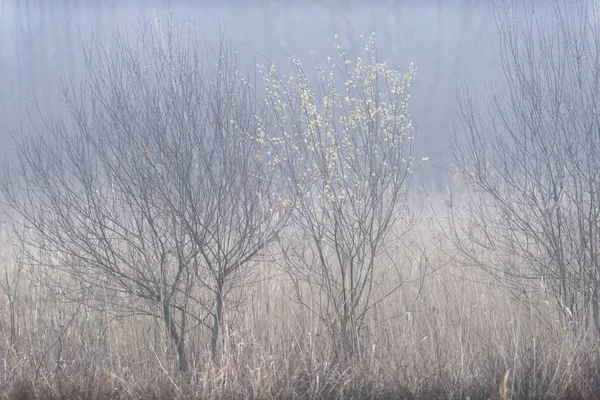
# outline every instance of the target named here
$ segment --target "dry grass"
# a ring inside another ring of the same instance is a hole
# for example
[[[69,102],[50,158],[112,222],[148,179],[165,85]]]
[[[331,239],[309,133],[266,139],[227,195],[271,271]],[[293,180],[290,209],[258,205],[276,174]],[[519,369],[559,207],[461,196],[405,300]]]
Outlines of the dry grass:
[[[266,399],[416,398],[481,399],[496,393],[499,380],[508,368],[511,372],[508,386],[515,398],[600,398],[600,348],[584,335],[576,336],[559,326],[556,312],[549,306],[543,320],[536,319],[525,304],[516,302],[503,290],[491,284],[484,274],[463,262],[446,239],[430,210],[420,221],[416,229],[382,261],[382,266],[394,260],[406,285],[380,304],[369,314],[362,353],[350,364],[333,363],[331,336],[315,314],[294,302],[293,286],[285,273],[276,274],[278,266],[264,264],[257,267],[258,283],[236,293],[245,299],[236,309],[227,310],[222,343],[223,354],[219,366],[211,364],[207,333],[199,330],[189,337],[191,373],[184,378],[178,374],[173,350],[161,322],[141,317],[118,319],[106,314],[59,302],[28,280],[21,281],[16,302],[17,340],[9,344],[9,310],[4,298],[0,307],[0,399],[98,399],[243,398]],[[12,274],[16,271],[12,252],[1,253],[3,266]],[[394,278],[386,275],[379,280],[383,287]],[[530,300],[544,305],[547,299],[541,297]],[[62,322],[64,332],[61,341],[59,331]]]

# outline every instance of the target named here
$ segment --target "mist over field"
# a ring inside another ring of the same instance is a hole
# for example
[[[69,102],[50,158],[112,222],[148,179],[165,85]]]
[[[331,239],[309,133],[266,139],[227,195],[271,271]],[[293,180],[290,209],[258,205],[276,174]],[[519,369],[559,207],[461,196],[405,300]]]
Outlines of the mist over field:
[[[0,17],[1,74],[0,104],[2,127],[0,135],[2,156],[11,155],[10,144],[5,126],[15,127],[26,118],[25,102],[31,106],[35,94],[44,113],[61,111],[59,76],[80,78],[84,68],[82,51],[92,32],[99,38],[106,38],[109,45],[114,41],[117,27],[131,31],[137,20],[156,20],[157,14],[164,19],[168,8],[179,22],[193,21],[199,34],[210,45],[217,45],[220,27],[240,53],[240,65],[252,66],[262,55],[285,68],[288,54],[297,56],[308,65],[312,63],[312,51],[320,61],[333,52],[332,42],[335,34],[339,34],[350,55],[359,48],[359,36],[377,32],[379,56],[390,65],[405,70],[411,61],[418,67],[418,76],[413,89],[411,112],[420,137],[417,152],[431,158],[431,171],[426,174],[439,189],[446,174],[433,166],[444,168],[449,158],[445,128],[456,121],[456,92],[466,84],[483,91],[491,82],[500,83],[499,39],[492,2],[459,0],[347,2],[330,1],[258,1],[254,2],[132,1],[87,2],[69,1],[13,1],[3,0]]]
[[[388,0],[384,1],[302,0],[209,1],[205,0],[0,0],[0,369],[0,399],[477,399],[600,398],[600,6],[596,0]]]

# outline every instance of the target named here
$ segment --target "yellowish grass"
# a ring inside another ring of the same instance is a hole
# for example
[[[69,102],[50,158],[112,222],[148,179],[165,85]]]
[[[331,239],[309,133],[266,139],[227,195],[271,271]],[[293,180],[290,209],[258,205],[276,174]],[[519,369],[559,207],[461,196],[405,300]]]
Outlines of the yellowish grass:
[[[293,283],[278,265],[267,263],[257,265],[255,272],[256,285],[236,289],[232,295],[243,300],[236,309],[228,309],[225,315],[220,366],[210,364],[209,333],[199,329],[190,333],[187,343],[192,373],[186,380],[179,376],[173,349],[161,322],[146,317],[114,318],[107,314],[59,302],[28,280],[21,280],[16,303],[18,336],[15,344],[7,343],[9,312],[4,296],[0,308],[0,383],[0,398],[16,398],[10,387],[29,391],[27,382],[35,382],[35,391],[40,399],[44,393],[88,393],[91,398],[111,397],[136,398],[153,393],[159,398],[346,398],[415,397],[426,398],[485,398],[497,391],[497,383],[507,369],[511,369],[510,388],[517,398],[597,395],[600,353],[597,345],[558,326],[557,313],[549,305],[539,321],[525,305],[516,301],[503,289],[493,284],[483,272],[466,264],[443,234],[438,222],[443,214],[442,208],[436,206],[428,209],[414,230],[387,255],[381,258],[381,275],[375,279],[384,291],[398,278],[382,266],[394,260],[406,285],[374,308],[367,318],[362,351],[354,363],[333,364],[333,339],[318,315],[295,302]],[[0,264],[12,274],[16,271],[14,252],[2,251]],[[58,352],[55,342],[59,323],[63,324],[62,350]],[[547,299],[541,297],[530,300],[544,304]]]

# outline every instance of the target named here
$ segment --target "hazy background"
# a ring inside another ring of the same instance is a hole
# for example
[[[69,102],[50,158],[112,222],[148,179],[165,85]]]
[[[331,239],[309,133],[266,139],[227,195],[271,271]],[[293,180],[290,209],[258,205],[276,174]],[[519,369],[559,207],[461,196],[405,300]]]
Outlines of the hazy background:
[[[332,42],[333,34],[339,33],[349,52],[355,47],[361,34],[368,36],[374,29],[377,33],[380,57],[404,71],[411,61],[419,68],[413,94],[412,115],[420,135],[417,156],[430,156],[431,163],[428,175],[437,177],[429,181],[440,187],[444,175],[441,169],[449,158],[445,127],[455,121],[456,91],[467,84],[482,91],[493,81],[501,81],[498,33],[492,1],[457,0],[371,1],[298,0],[294,1],[205,1],[175,0],[169,1],[127,0],[94,1],[90,0],[0,0],[0,155],[3,159],[14,152],[6,127],[13,128],[26,121],[25,102],[31,105],[34,92],[44,113],[61,110],[60,93],[60,74],[77,77],[83,71],[82,56],[82,43],[89,41],[92,30],[97,37],[105,37],[109,42],[114,41],[117,26],[131,29],[138,19],[155,20],[158,13],[163,19],[170,8],[177,21],[194,20],[199,33],[210,43],[217,43],[220,24],[239,49],[244,62],[254,63],[255,54],[250,48],[276,61],[285,62],[285,55],[291,54],[301,57],[306,65],[312,62],[310,51],[316,51],[321,58],[335,51]]]

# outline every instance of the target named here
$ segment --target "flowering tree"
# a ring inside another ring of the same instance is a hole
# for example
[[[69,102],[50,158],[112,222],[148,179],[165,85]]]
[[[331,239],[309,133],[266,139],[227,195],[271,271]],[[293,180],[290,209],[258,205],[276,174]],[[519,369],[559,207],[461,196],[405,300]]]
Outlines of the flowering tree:
[[[415,133],[408,110],[409,91],[417,70],[411,64],[407,73],[403,74],[377,59],[375,34],[367,41],[363,40],[362,56],[353,61],[347,58],[337,36],[334,42],[339,52],[338,63],[329,57],[327,69],[316,63],[317,80],[311,81],[298,59],[291,58],[292,73],[285,77],[272,65],[267,69],[259,65],[266,89],[266,110],[262,118],[257,117],[258,131],[251,137],[261,145],[257,156],[275,173],[284,207],[295,209],[295,228],[303,235],[294,237],[293,245],[283,245],[292,278],[314,290],[305,298],[298,289],[298,298],[303,304],[317,312],[339,342],[341,352],[347,355],[357,349],[364,319],[370,308],[400,286],[399,281],[389,290],[379,290],[373,285],[378,256],[385,250],[394,228],[405,210],[408,189],[414,164],[413,153]],[[266,135],[266,126],[281,133],[276,136]],[[403,220],[403,228],[410,226],[410,221]]]

